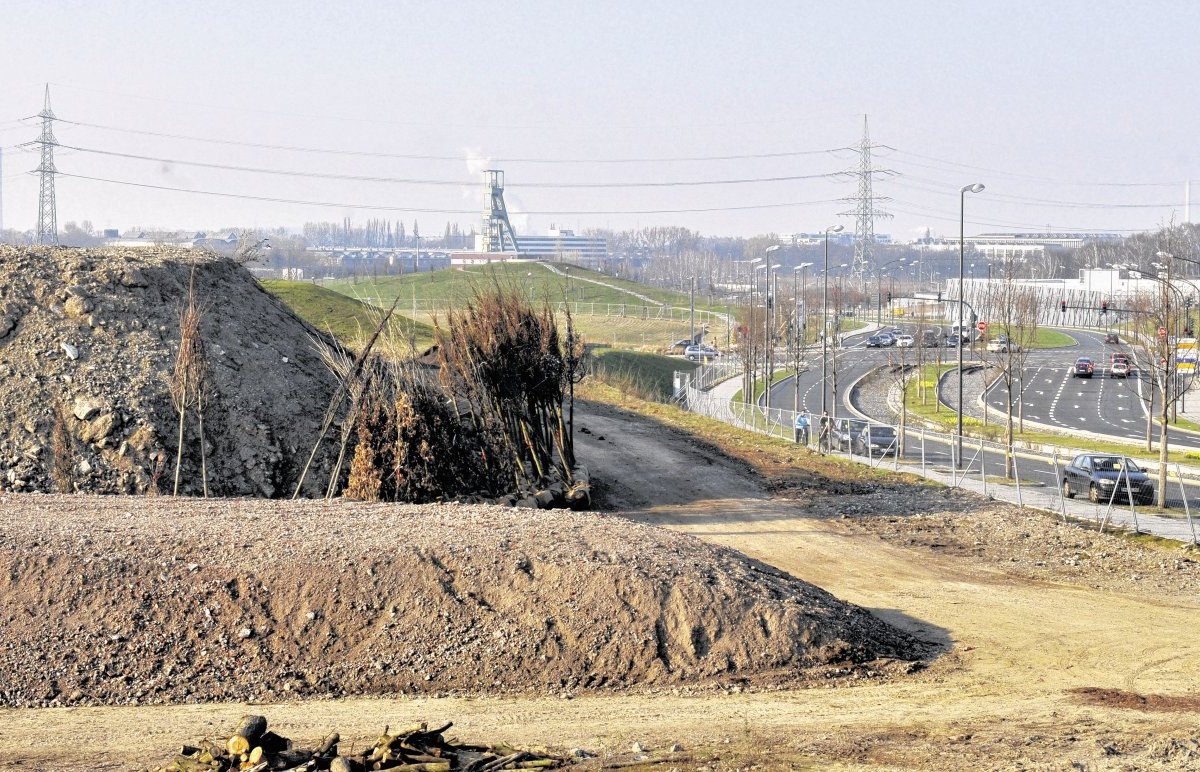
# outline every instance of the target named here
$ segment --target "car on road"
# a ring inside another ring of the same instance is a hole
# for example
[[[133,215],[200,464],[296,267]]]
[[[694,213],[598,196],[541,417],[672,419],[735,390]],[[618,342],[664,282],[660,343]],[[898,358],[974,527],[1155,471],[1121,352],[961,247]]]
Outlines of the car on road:
[[[1110,378],[1127,378],[1130,373],[1130,366],[1128,362],[1124,360],[1116,360],[1109,366],[1109,374]]]
[[[914,346],[915,340],[913,336],[905,334],[899,334],[896,339],[896,346],[903,348],[910,348]]]
[[[892,336],[898,338],[904,334],[903,329],[898,327],[894,327],[889,330],[889,332]]]
[[[879,335],[870,335],[865,344],[865,348],[879,348],[884,347],[883,337]]]
[[[1118,334],[1114,332],[1110,332],[1105,334],[1104,343],[1107,344],[1119,344],[1120,340]]]
[[[941,336],[939,332],[935,330],[931,330],[927,329],[922,332],[922,339],[921,337],[922,346],[927,348],[932,347],[938,347],[941,343]]]
[[[883,347],[889,347],[895,345],[896,341],[896,337],[889,332],[882,332],[877,334],[881,341]]]
[[[988,352],[995,353],[1002,353],[1017,352],[1021,351],[1021,347],[1017,344],[1006,339],[1001,339],[997,339],[989,342],[986,347]]]
[[[704,345],[693,345],[687,347],[684,352],[685,358],[691,361],[698,361],[716,358],[719,354],[718,350],[710,346]]]
[[[965,342],[961,335],[957,335],[952,333],[946,336],[945,341],[945,347],[950,348],[957,348],[965,343]]]
[[[1094,363],[1089,357],[1080,357],[1074,363],[1071,370],[1071,377],[1076,378],[1091,378],[1094,373]]]
[[[853,452],[858,455],[873,457],[880,456],[895,455],[897,451],[897,436],[894,427],[883,425],[872,425],[862,428],[855,437],[853,443]]]
[[[1072,498],[1077,495],[1086,495],[1091,502],[1104,503],[1115,500],[1128,501],[1132,494],[1133,503],[1147,504],[1154,501],[1154,488],[1147,474],[1128,458],[1120,455],[1092,454],[1079,454],[1063,470],[1061,487],[1065,497]]]
[[[854,440],[858,433],[868,427],[868,422],[861,419],[838,418],[834,420],[827,443],[827,449],[848,451],[852,449]]]

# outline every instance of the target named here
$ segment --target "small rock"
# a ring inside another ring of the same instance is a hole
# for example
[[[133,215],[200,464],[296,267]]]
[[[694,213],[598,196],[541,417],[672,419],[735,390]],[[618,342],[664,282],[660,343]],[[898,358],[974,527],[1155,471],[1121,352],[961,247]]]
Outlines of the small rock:
[[[0,339],[6,337],[12,330],[16,324],[15,320],[10,317],[4,316],[0,316]]]
[[[638,754],[646,752],[646,747],[640,742],[636,742],[632,745],[631,750],[632,752]]]
[[[244,627],[239,630],[237,634],[238,638],[243,640],[248,639],[252,637],[254,633],[252,628],[248,627]]]
[[[670,753],[679,753],[683,751],[683,746],[677,743],[671,745],[669,749]]]
[[[77,347],[69,343],[64,342],[61,343],[61,347],[68,359],[73,360],[77,360],[79,357],[79,351]]]
[[[80,475],[87,475],[91,473],[92,467],[90,463],[85,459],[84,459],[79,462],[77,466],[77,470]]]
[[[89,314],[93,307],[91,301],[85,298],[75,295],[71,295],[63,305],[63,312],[67,315],[73,318],[80,318]]]
[[[282,363],[286,363],[285,364],[289,362],[289,358],[285,356],[283,357],[282,358]]]
[[[317,613],[314,611],[309,611],[306,615],[306,619],[311,622],[317,620]]]
[[[83,421],[91,418],[102,410],[104,406],[102,401],[93,397],[82,396],[75,399],[73,409],[73,413],[77,419]]]

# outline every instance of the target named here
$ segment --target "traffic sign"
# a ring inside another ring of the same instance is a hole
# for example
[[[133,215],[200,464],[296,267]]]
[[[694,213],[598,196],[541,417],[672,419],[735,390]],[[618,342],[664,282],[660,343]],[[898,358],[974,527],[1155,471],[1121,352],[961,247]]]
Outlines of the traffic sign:
[[[985,332],[987,328],[987,323],[984,321],[978,321],[976,327],[981,332]]]
[[[1161,338],[1167,338],[1167,329],[1163,326],[1158,327],[1158,336]]]

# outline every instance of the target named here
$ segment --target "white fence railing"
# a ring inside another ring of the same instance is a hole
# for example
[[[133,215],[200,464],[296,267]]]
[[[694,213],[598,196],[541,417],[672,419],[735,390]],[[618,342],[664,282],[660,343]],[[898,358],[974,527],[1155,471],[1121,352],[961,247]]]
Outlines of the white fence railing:
[[[1110,523],[1129,526],[1179,540],[1200,544],[1190,508],[1188,488],[1200,484],[1176,464],[1169,479],[1168,506],[1183,510],[1184,518],[1157,516],[1138,511],[1138,506],[1149,503],[1136,495],[1127,478],[1118,477],[1114,486],[1097,487],[1096,492],[1073,488],[1069,497],[1063,487],[1064,469],[1071,457],[1070,451],[1017,448],[979,438],[961,437],[961,463],[957,463],[960,438],[955,434],[843,416],[826,418],[810,413],[736,402],[698,387],[699,382],[716,379],[720,373],[741,374],[736,362],[707,365],[696,382],[683,384],[678,400],[690,411],[743,428],[801,444],[813,451],[836,455],[876,467],[884,465],[956,487],[966,487],[989,496],[1060,513],[1062,517],[1095,521],[1102,530]],[[1126,457],[1124,464],[1136,463]]]

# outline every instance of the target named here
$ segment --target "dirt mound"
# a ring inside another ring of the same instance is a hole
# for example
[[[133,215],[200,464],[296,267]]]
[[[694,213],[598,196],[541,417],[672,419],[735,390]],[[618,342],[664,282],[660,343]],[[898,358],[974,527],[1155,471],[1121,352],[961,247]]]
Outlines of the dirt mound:
[[[276,699],[286,696],[455,691],[547,691],[728,681],[775,684],[846,675],[879,675],[890,660],[915,661],[923,651],[915,640],[864,611],[785,573],[681,534],[609,516],[460,505],[395,506],[316,501],[292,502],[18,495],[0,495],[0,639],[0,703],[6,706]]]
[[[207,348],[216,395],[205,421],[210,488],[218,495],[272,496],[291,493],[335,384],[309,339],[310,328],[259,286],[245,269],[231,261],[187,250],[96,250],[0,247],[0,489],[23,491],[145,492],[159,469],[164,485],[172,475],[177,424],[166,384],[179,344],[180,316],[193,263],[200,302],[207,311],[201,333]],[[194,428],[188,432],[182,478],[187,493],[200,491],[199,445]],[[313,492],[324,481],[328,455],[320,457]]]

